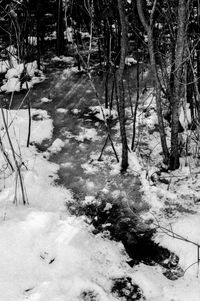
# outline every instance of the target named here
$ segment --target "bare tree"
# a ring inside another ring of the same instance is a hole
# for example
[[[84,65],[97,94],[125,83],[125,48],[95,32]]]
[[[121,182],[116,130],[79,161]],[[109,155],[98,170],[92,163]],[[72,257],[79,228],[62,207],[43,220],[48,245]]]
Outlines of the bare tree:
[[[122,171],[126,171],[128,166],[128,149],[126,132],[125,121],[125,94],[124,90],[123,77],[125,65],[125,60],[127,48],[127,35],[126,20],[125,15],[124,0],[118,0],[118,8],[120,17],[121,29],[121,50],[119,68],[117,72],[117,85],[118,107],[118,112],[119,116],[120,130],[122,146],[122,156],[121,167]]]
[[[64,23],[63,8],[63,1],[61,0],[57,0],[57,40],[56,51],[58,56],[61,56],[59,55],[63,54],[64,46],[64,26],[63,21]]]
[[[186,32],[185,34],[187,17],[186,11],[187,9],[187,0],[179,0],[178,7],[177,31],[175,52],[174,85],[174,90],[172,94],[171,102],[172,116],[171,141],[170,165],[170,167],[173,171],[179,167],[179,147],[178,143],[179,121],[180,102],[181,96],[180,98],[182,83],[183,69],[184,51]]]
[[[158,0],[154,0],[149,19],[148,22],[145,16],[143,8],[144,6],[144,1],[142,0],[137,0],[137,8],[139,17],[142,24],[147,34],[148,40],[148,47],[151,67],[154,75],[155,84],[156,100],[157,112],[159,128],[161,141],[162,149],[163,149],[164,161],[167,163],[169,160],[169,153],[166,140],[165,127],[164,129],[163,115],[161,99],[161,86],[158,73],[155,54],[154,41],[153,27],[154,23],[154,14],[156,9],[157,1]]]

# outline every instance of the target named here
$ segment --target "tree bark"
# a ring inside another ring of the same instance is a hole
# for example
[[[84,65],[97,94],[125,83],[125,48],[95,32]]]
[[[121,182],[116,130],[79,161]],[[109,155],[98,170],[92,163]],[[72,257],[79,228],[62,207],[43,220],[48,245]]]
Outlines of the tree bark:
[[[200,115],[200,100],[198,96],[200,93],[200,41],[199,41],[196,48],[196,53],[197,69],[197,84],[198,90],[197,92],[199,93],[195,93],[196,95],[196,107],[198,114],[198,118]],[[200,117],[198,121],[200,122]]]
[[[177,31],[176,45],[175,54],[175,59],[174,82],[174,91],[173,96],[171,100],[172,116],[171,139],[171,143],[170,164],[170,169],[173,170],[178,169],[180,164],[179,161],[179,143],[178,141],[179,123],[180,99],[181,89],[182,83],[183,67],[184,47],[185,43],[186,13],[186,0],[179,0],[178,7],[178,18],[177,22],[178,26]]]
[[[135,146],[136,129],[137,110],[138,108],[140,92],[140,80],[139,73],[140,57],[138,49],[137,52],[137,59],[136,57],[137,63],[137,68],[136,73],[137,71],[136,80],[136,97],[134,110],[133,115],[133,132],[132,139],[131,150],[134,151],[136,147]],[[138,38],[137,40],[137,47],[138,45]]]
[[[123,77],[125,65],[125,61],[127,46],[127,36],[126,21],[125,16],[124,1],[122,0],[118,0],[118,8],[120,17],[121,29],[121,46],[120,59],[119,68],[117,72],[117,84],[118,106],[118,111],[119,117],[120,129],[122,148],[122,155],[121,168],[122,172],[126,172],[128,165],[128,148],[126,132],[125,121],[125,97],[123,81]]]
[[[194,85],[194,78],[190,62],[191,61],[187,62],[186,79],[186,83],[187,99],[187,103],[191,104],[190,105],[190,109],[192,122],[193,124],[195,116],[194,111],[194,104],[193,97],[195,88]]]
[[[64,34],[63,17],[63,7],[62,0],[57,0],[57,32],[56,36],[57,40],[56,50],[57,56],[59,56],[63,54],[64,48]]]
[[[166,140],[166,136],[164,127],[163,116],[161,98],[161,89],[156,62],[154,45],[153,40],[154,40],[153,33],[153,16],[155,9],[156,4],[156,0],[154,2],[154,3],[150,17],[149,25],[145,17],[143,10],[143,1],[141,0],[137,0],[137,8],[139,17],[142,24],[147,34],[148,40],[148,47],[150,59],[151,66],[154,76],[155,83],[156,101],[157,112],[158,122],[160,134],[161,143],[163,152],[164,158],[165,163],[167,163],[169,159],[169,153]]]

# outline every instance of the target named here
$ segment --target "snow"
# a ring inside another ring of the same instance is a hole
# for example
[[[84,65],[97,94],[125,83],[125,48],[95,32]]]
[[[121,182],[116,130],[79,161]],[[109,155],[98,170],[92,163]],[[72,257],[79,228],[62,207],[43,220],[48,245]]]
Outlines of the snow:
[[[117,273],[121,274],[119,262],[121,258],[119,247],[115,243],[115,249],[110,247],[110,242],[94,236],[88,231],[82,221],[69,217],[62,220],[58,213],[51,213],[33,211],[21,220],[12,220],[2,222],[0,227],[1,247],[0,246],[1,254],[0,263],[1,271],[0,280],[1,300],[11,301],[16,300],[51,300],[70,300],[80,300],[81,293],[88,290],[94,291],[101,301],[110,300],[116,300],[105,291],[109,291],[111,283],[111,278]]]
[[[98,168],[95,166],[88,163],[85,163],[80,166],[85,170],[83,171],[87,174],[94,174],[98,172]]]
[[[79,71],[78,67],[70,67],[72,68],[65,69],[63,70],[62,79],[67,79],[74,73],[78,73]]]
[[[2,73],[6,72],[5,77],[4,83],[0,88],[2,92],[10,93],[15,91],[18,92],[22,89],[31,89],[34,84],[39,83],[45,79],[44,75],[43,75],[42,71],[39,71],[37,67],[37,62],[35,61],[26,64],[20,63],[18,63],[17,59],[15,56],[11,55],[9,64],[8,65],[8,61],[1,61],[0,68],[0,73]],[[22,82],[21,77],[21,75],[23,79],[23,73],[25,69],[26,71],[26,75],[30,78],[24,82]],[[14,52],[14,47],[12,50],[12,47],[10,51]]]
[[[65,32],[66,37],[68,42],[72,43],[73,41],[73,28],[70,26],[68,26]]]
[[[41,97],[41,102],[45,103],[52,102],[52,99],[46,98],[48,97],[43,97],[42,99]]]
[[[118,116],[117,111],[113,109],[112,110],[108,109],[103,106],[90,106],[89,108],[93,114],[94,114],[97,119],[98,117],[98,119],[103,121],[108,118],[117,118]]]
[[[190,109],[190,104],[188,103],[184,106],[183,104],[181,107],[179,120],[181,124],[184,129],[188,129],[188,124],[191,124],[192,121]]]
[[[74,58],[69,56],[65,57],[67,56],[59,56],[61,57],[56,56],[54,57],[50,60],[57,62],[72,63],[70,64],[74,63]]]
[[[157,120],[155,98],[150,88],[147,95],[140,97],[141,102],[137,114],[137,127],[143,125],[141,141],[145,143],[146,149],[144,147],[138,151],[129,153],[129,167],[128,172],[136,172],[139,176],[142,185],[141,189],[143,200],[149,204],[150,208],[147,212],[141,215],[142,220],[152,220],[157,230],[154,238],[155,242],[173,252],[179,256],[179,265],[185,271],[184,276],[175,281],[171,281],[162,275],[161,267],[152,267],[141,264],[134,268],[133,279],[142,289],[147,300],[155,301],[164,300],[164,301],[179,300],[183,301],[190,300],[197,301],[200,297],[199,269],[197,256],[200,243],[200,224],[199,201],[200,197],[199,174],[199,166],[195,165],[195,160],[190,156],[187,160],[184,156],[179,160],[181,161],[180,168],[175,171],[166,173],[162,172],[162,176],[169,180],[169,184],[162,184],[159,180],[159,173],[162,159],[159,134],[156,130]],[[189,132],[187,127],[191,120],[189,106],[188,104],[180,109],[180,121],[184,127],[185,131]],[[170,130],[166,122],[165,124],[167,137],[167,142],[169,143]],[[148,159],[145,161],[145,153]],[[141,151],[144,157],[141,157]]]
[[[7,70],[8,70],[10,65],[8,60],[2,61],[4,60],[0,60],[0,74],[3,73],[7,72]]]
[[[20,143],[20,146],[25,146],[26,144],[28,133],[28,119],[29,119],[27,110],[24,109],[16,111],[14,110],[6,111],[8,110],[3,110],[5,117],[6,115],[7,122],[9,126],[9,131],[13,141],[14,145]],[[30,142],[34,142],[41,143],[46,137],[47,139],[51,138],[53,129],[53,123],[48,114],[46,110],[40,110],[32,109],[31,111],[32,121],[32,125]],[[4,131],[4,127],[2,119],[2,115],[0,121],[1,133],[1,137],[2,141],[6,148],[9,148],[8,142],[5,135]],[[3,130],[4,136],[2,133]]]
[[[60,151],[61,151],[65,144],[65,142],[58,138],[53,142],[53,143],[48,149],[48,151],[52,153],[56,153]]]
[[[86,196],[84,201],[86,201],[84,202],[90,204],[94,202],[95,202],[95,197],[93,196]]]
[[[90,140],[94,141],[99,140],[99,136],[98,138],[96,129],[92,129],[82,128],[81,127],[79,135],[75,137],[76,140],[82,142],[85,140]]]
[[[52,301],[73,301],[87,300],[87,293],[94,296],[99,301],[110,301],[119,300],[111,294],[112,279],[118,277],[130,277],[139,285],[147,301],[198,301],[200,297],[199,268],[197,262],[197,248],[200,243],[200,215],[199,210],[200,188],[199,167],[195,165],[195,160],[190,159],[191,166],[185,166],[185,161],[182,157],[180,169],[163,176],[170,177],[170,185],[159,183],[159,161],[162,157],[158,143],[159,135],[153,131],[157,122],[155,107],[155,99],[151,90],[149,96],[141,98],[142,104],[137,113],[138,125],[144,125],[141,141],[146,143],[146,150],[139,150],[148,153],[148,160],[137,151],[129,153],[129,163],[128,174],[139,175],[142,186],[141,190],[143,199],[150,207],[149,211],[140,217],[144,220],[153,220],[155,226],[161,226],[153,238],[156,242],[174,252],[179,256],[180,260],[179,264],[185,272],[184,276],[174,282],[163,276],[161,266],[148,266],[140,264],[131,269],[126,263],[127,257],[121,243],[110,241],[100,235],[92,235],[92,226],[87,226],[82,218],[72,217],[67,210],[65,205],[67,201],[73,200],[73,193],[69,190],[54,183],[58,176],[59,165],[46,160],[51,154],[60,153],[67,142],[58,138],[53,141],[53,122],[45,110],[31,110],[32,119],[30,143],[29,149],[26,147],[28,132],[28,110],[11,111],[3,110],[9,129],[17,159],[20,164],[24,183],[29,205],[23,206],[19,184],[17,180],[17,171],[12,172],[5,163],[5,159],[0,152],[0,163],[1,169],[0,180],[0,288],[2,301],[20,301],[24,300],[39,301],[47,300]],[[98,141],[98,133],[96,129],[80,127],[79,135],[72,135],[69,131],[64,133],[67,139],[74,138],[80,142],[80,147],[84,148],[83,141],[88,143]],[[91,175],[99,172],[96,154],[90,154],[90,160],[81,165],[86,175]],[[103,107],[89,107],[99,120],[110,117],[117,118],[117,112],[108,110]],[[0,122],[0,138],[14,167],[14,162],[1,115]],[[89,176],[85,184],[89,191],[89,195],[84,198],[86,204],[96,202],[93,193],[96,184]],[[120,163],[114,163],[106,159],[106,164],[110,164],[110,176],[117,176],[120,172]],[[37,151],[36,145],[41,143],[48,139],[51,145],[44,153]],[[13,68],[7,74],[7,80],[18,80],[17,69]],[[61,166],[74,169],[74,165],[67,162]],[[123,192],[116,190],[111,194],[116,198]],[[67,113],[66,109],[58,108],[57,113]],[[116,143],[116,150],[119,154],[122,148]],[[12,203],[17,192],[17,206]],[[113,204],[108,203],[104,210],[109,210]],[[71,69],[65,73],[67,77],[74,71]],[[110,190],[105,187],[103,191],[107,194]],[[175,234],[179,235],[182,239],[175,239]],[[151,178],[155,174],[155,183]],[[113,151],[109,146],[106,150]],[[168,232],[162,230],[166,228]]]
[[[17,52],[17,50],[14,45],[9,45],[6,49],[11,56],[14,56]]]
[[[19,193],[17,206],[13,204],[13,200],[15,192],[15,174],[11,173],[3,182],[0,195],[0,253],[0,281],[1,301],[20,301],[24,300],[39,301],[47,300],[51,301],[80,300],[85,300],[87,294],[95,296],[98,301],[111,301],[117,300],[111,293],[113,278],[129,275],[130,269],[126,263],[127,258],[123,254],[123,246],[119,243],[110,241],[100,236],[94,236],[91,232],[91,228],[85,224],[83,220],[69,215],[65,206],[66,201],[73,198],[72,193],[68,190],[54,184],[59,166],[44,159],[42,153],[38,153],[34,144],[26,148],[28,114],[27,110],[9,111],[3,110],[9,125],[9,132],[12,138],[14,148],[25,164],[27,168],[21,168],[29,204],[24,207],[21,203],[21,198]],[[45,139],[52,139],[52,122],[46,111],[33,109],[32,118],[31,142],[40,143]],[[64,143],[57,138],[49,149],[53,151],[60,151]],[[10,155],[9,145],[5,134],[5,130],[1,123],[1,138],[4,145]],[[1,155],[0,163],[4,165],[4,159]],[[87,186],[93,183],[88,181]]]
[[[65,113],[63,114],[67,113],[68,110],[64,108],[58,108],[56,111],[59,113]]]
[[[186,275],[192,275],[194,276],[199,275],[200,271],[197,263],[198,259],[197,256],[197,245],[199,245],[200,247],[200,213],[195,215],[191,215],[186,217],[181,217],[175,222],[169,226],[166,226],[169,231],[172,230],[176,234],[182,237],[183,239],[177,239],[165,234],[160,231],[161,233],[157,235],[156,240],[164,246],[166,246],[180,257],[180,264],[186,272],[185,276]],[[184,239],[189,239],[192,243],[186,241]],[[197,244],[195,246],[193,243]],[[195,264],[192,266],[190,265]]]
[[[80,32],[81,34],[81,38],[83,39],[88,38],[89,39],[90,38],[90,34],[87,32]]]
[[[21,86],[19,79],[15,77],[13,78],[9,78],[7,82],[3,85],[2,85],[0,89],[4,92],[4,91],[9,93],[14,91],[19,92],[20,90],[20,84]]]
[[[30,45],[37,46],[37,37],[33,36],[28,36],[28,42]]]
[[[157,267],[153,267],[147,266],[143,264],[140,264],[135,272],[134,271],[133,280],[137,283],[139,283],[148,301],[161,301],[159,300],[166,301],[189,301],[187,300],[195,301],[199,300],[200,292],[199,279],[193,278],[188,277],[188,279],[182,278],[175,281],[169,280],[160,274],[160,269]]]
[[[21,73],[23,70],[23,66],[22,64],[20,65],[18,71],[16,68],[12,68],[8,70],[5,76],[5,78],[10,79],[14,77],[18,77],[19,73]]]
[[[129,151],[129,165],[127,173],[139,176],[143,201],[147,203],[149,207],[148,211],[140,215],[142,221],[153,222],[152,227],[156,227],[157,231],[154,237],[155,242],[173,252],[179,256],[179,264],[185,273],[182,277],[175,281],[171,281],[164,276],[162,268],[158,266],[153,267],[141,264],[133,268],[132,279],[139,285],[148,301],[158,301],[162,300],[166,301],[177,300],[183,301],[190,300],[197,301],[200,297],[199,268],[197,255],[200,243],[200,220],[199,211],[200,189],[199,163],[191,156],[188,158],[182,157],[180,167],[177,171],[162,173],[162,176],[168,180],[169,184],[163,184],[160,180],[159,170],[160,171],[162,156],[159,133],[156,127],[158,123],[156,111],[155,98],[153,92],[150,88],[147,93],[139,98],[141,102],[137,114],[137,123],[136,128],[141,125],[142,131],[140,139],[145,145],[134,152]],[[106,154],[104,154],[104,164],[109,164],[110,172],[110,176],[116,176],[120,174],[121,167],[121,163],[109,161]],[[82,166],[88,174],[97,173],[96,168],[98,167],[96,154],[90,154],[91,163],[83,164]],[[181,109],[180,120],[186,129],[189,122],[191,122],[191,118],[188,104],[186,107]],[[169,143],[170,128],[165,122],[167,138],[167,143]],[[112,192],[113,197],[117,199],[121,192],[116,190]],[[101,112],[101,107],[91,107],[92,112]],[[121,152],[121,146],[115,142],[115,147],[118,154]],[[127,124],[127,132],[132,134],[132,124]],[[117,124],[114,129],[119,131],[119,125]],[[130,113],[127,109],[126,115],[131,117]],[[172,237],[179,234],[179,239]],[[99,119],[104,120],[102,113]],[[164,231],[165,227],[169,232]]]
[[[77,115],[78,113],[79,115],[80,110],[79,110],[75,108],[75,109],[72,110],[73,114]]]
[[[129,66],[136,64],[137,64],[137,61],[132,57],[126,57],[125,60],[125,64]]]

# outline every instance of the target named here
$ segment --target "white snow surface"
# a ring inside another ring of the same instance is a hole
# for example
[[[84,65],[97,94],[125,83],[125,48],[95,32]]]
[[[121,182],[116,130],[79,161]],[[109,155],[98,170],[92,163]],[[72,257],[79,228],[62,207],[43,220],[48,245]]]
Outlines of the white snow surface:
[[[45,103],[52,102],[52,99],[50,99],[46,97],[42,97],[41,100],[41,102]]]
[[[59,138],[58,138],[56,139],[55,139],[51,146],[48,148],[48,151],[51,153],[57,153],[61,151],[65,144],[66,143]]]
[[[64,108],[58,108],[56,111],[59,113],[63,113],[64,114],[68,112],[68,110]]]
[[[8,60],[0,60],[0,73],[4,73],[9,69],[10,65]]]
[[[58,62],[73,63],[74,63],[74,58],[69,56],[68,57],[64,56],[59,56],[61,57],[56,56],[52,58],[52,61]]]
[[[82,142],[85,140],[89,140],[94,141],[101,139],[97,136],[97,132],[96,129],[82,128],[84,127],[80,128],[80,132],[78,136],[75,137],[76,140]]]
[[[133,280],[137,283],[139,283],[145,294],[146,300],[151,301],[186,301],[190,300],[191,301],[195,301],[199,300],[200,294],[199,278],[189,277],[185,278],[185,277],[179,279],[175,281],[171,281],[161,274],[160,268],[155,266],[156,267],[147,266],[143,264],[140,264],[134,273]]]
[[[58,300],[62,301],[67,300],[81,300],[81,293],[89,291],[93,291],[100,301],[115,300],[115,298],[108,294],[111,283],[111,278],[118,274],[122,274],[122,265],[119,245],[113,244],[106,240],[99,237],[95,237],[90,233],[81,220],[67,216],[61,218],[59,213],[47,212],[29,209],[28,212],[19,218],[17,215],[13,220],[2,221],[0,226],[1,248],[1,252],[0,265],[1,269],[0,278],[1,301],[28,300]]]
[[[117,118],[118,116],[118,114],[116,110],[114,109],[111,110],[104,107],[105,106],[101,106],[97,105],[99,106],[91,106],[88,108],[92,111],[96,118],[98,118],[99,120],[106,121],[104,120],[110,117],[113,118]]]
[[[14,92],[18,92],[22,89],[30,89],[34,84],[39,83],[45,79],[45,78],[42,72],[38,70],[36,61],[31,62],[24,65],[23,63],[18,63],[16,57],[12,56],[9,63],[9,61],[1,61],[0,64],[0,73],[2,73],[6,72],[5,77],[4,84],[0,87],[0,91],[8,93]],[[29,77],[28,81],[25,81],[21,86],[21,82],[20,78],[24,70],[25,69],[26,69],[26,73]],[[37,76],[35,75],[37,72]]]
[[[123,254],[122,245],[92,234],[90,228],[79,218],[71,217],[66,210],[65,203],[73,197],[69,190],[53,185],[59,166],[44,159],[42,153],[38,153],[34,145],[26,147],[28,114],[27,110],[15,111],[4,111],[9,127],[9,131],[17,157],[18,162],[25,162],[21,169],[29,204],[23,207],[19,186],[17,196],[18,201],[17,206],[13,204],[15,189],[16,172],[12,172],[6,169],[4,174],[0,173],[0,181],[1,185],[0,200],[0,282],[1,301],[20,301],[24,300],[37,301],[67,301],[85,300],[84,295],[90,292],[100,301],[111,301],[117,300],[111,293],[112,278],[129,275],[130,269],[126,263],[127,258]],[[45,110],[32,110],[32,121],[31,142],[40,143],[45,139],[52,139],[52,121]],[[4,146],[10,158],[12,158],[1,117],[0,134]],[[52,149],[62,145],[57,139],[52,145]],[[0,161],[1,167],[5,165],[5,160],[1,152]]]
[[[125,64],[129,66],[136,64],[137,64],[137,61],[132,57],[126,57],[125,60]]]

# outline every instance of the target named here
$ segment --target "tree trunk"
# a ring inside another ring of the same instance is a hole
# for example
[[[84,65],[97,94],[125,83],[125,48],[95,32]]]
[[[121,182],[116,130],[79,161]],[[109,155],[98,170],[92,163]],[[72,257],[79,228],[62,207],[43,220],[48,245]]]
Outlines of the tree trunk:
[[[131,150],[134,151],[136,147],[135,148],[136,142],[135,144],[136,131],[136,127],[137,111],[139,102],[140,90],[140,82],[139,73],[140,57],[139,52],[137,49],[137,68],[136,73],[137,71],[136,79],[137,83],[136,84],[136,97],[134,110],[133,117],[133,132],[132,139]],[[138,38],[137,40],[137,47],[138,45]],[[136,48],[138,49],[138,47]]]
[[[122,172],[126,171],[126,170],[128,166],[128,149],[126,132],[125,121],[125,98],[123,81],[123,77],[125,65],[125,61],[127,45],[127,40],[126,42],[127,37],[126,22],[125,16],[124,1],[122,0],[118,0],[118,8],[120,17],[121,29],[121,46],[120,59],[119,68],[117,72],[117,84],[118,106],[119,120],[120,126],[120,130],[122,146],[122,155],[121,168]]]
[[[62,0],[57,0],[57,37],[57,41],[56,50],[57,56],[59,56],[63,54],[64,46],[64,34],[63,17],[63,7]]]
[[[180,99],[181,90],[182,82],[181,84],[183,72],[183,63],[184,49],[185,39],[186,7],[186,0],[179,0],[178,9],[177,36],[176,40],[175,59],[174,82],[174,91],[173,96],[171,100],[172,116],[171,138],[171,142],[170,165],[170,169],[173,170],[179,168],[179,148],[178,141],[179,121]]]
[[[37,67],[40,71],[41,59],[41,52],[40,37],[40,16],[38,12],[37,17]]]
[[[196,107],[198,114],[199,117],[200,115],[200,100],[198,96],[200,92],[200,41],[198,41],[196,49],[196,53],[197,67],[197,74],[198,84],[197,82],[198,89],[198,93],[196,93]],[[200,122],[200,118],[198,121]]]
[[[186,81],[187,99],[187,103],[191,104],[190,105],[190,109],[192,122],[193,124],[195,116],[194,111],[194,103],[193,99],[195,87],[194,86],[194,78],[190,62],[187,62]]]
[[[164,127],[163,116],[161,98],[161,88],[159,79],[158,74],[156,62],[154,45],[153,40],[154,40],[153,33],[152,21],[153,19],[153,10],[150,19],[150,24],[148,24],[145,18],[143,10],[143,1],[139,0],[137,0],[137,8],[140,19],[140,20],[146,31],[148,38],[148,47],[150,58],[151,67],[154,75],[155,84],[156,102],[158,121],[161,142],[164,158],[165,163],[167,163],[169,158],[169,153],[166,140],[166,136]]]
[[[169,82],[169,101],[171,105],[172,96],[173,98],[174,88],[174,79],[175,63],[175,42],[173,38],[174,37],[171,37],[171,41],[170,41],[172,46],[171,47],[171,66]]]

